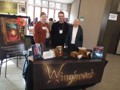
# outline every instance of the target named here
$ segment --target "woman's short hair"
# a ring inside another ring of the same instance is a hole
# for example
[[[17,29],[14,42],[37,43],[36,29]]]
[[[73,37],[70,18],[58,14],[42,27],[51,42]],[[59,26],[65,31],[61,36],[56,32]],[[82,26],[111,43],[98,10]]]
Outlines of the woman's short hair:
[[[46,15],[46,13],[45,12],[41,12],[40,17],[44,15]]]

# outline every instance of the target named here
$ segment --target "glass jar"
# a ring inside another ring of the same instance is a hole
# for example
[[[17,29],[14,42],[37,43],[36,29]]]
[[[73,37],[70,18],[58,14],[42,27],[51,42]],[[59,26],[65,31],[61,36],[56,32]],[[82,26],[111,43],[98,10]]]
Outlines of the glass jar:
[[[64,56],[63,55],[63,50],[62,46],[57,46],[56,48],[59,52],[58,53],[58,57]]]

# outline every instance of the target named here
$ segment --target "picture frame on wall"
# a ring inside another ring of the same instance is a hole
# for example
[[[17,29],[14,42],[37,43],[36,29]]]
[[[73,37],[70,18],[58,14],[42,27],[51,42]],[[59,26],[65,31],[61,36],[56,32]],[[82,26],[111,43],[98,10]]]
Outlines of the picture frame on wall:
[[[25,5],[19,5],[19,13],[26,13],[26,10]]]
[[[7,13],[12,14],[17,14],[17,7],[18,9],[17,3],[11,2],[6,2],[5,0],[1,1],[3,0],[0,0],[0,13],[7,14],[5,13],[9,14]]]
[[[3,36],[4,44],[6,45],[11,44],[15,43],[14,44],[19,42],[21,40],[20,36],[19,27],[17,23],[16,24],[16,19],[14,18],[0,18],[0,19],[2,23],[1,28]]]

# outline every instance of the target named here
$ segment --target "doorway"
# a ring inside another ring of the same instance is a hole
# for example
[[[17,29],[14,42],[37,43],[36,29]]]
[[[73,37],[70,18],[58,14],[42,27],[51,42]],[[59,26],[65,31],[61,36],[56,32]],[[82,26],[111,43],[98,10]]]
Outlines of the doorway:
[[[120,50],[119,48],[120,48],[120,12],[116,14],[118,14],[118,18],[117,18],[117,21],[115,21],[111,24],[113,26],[111,27],[112,37],[111,37],[111,41],[110,40],[109,51],[108,52],[113,54],[117,54],[118,52],[120,52],[119,50]],[[119,49],[119,50],[118,50]]]

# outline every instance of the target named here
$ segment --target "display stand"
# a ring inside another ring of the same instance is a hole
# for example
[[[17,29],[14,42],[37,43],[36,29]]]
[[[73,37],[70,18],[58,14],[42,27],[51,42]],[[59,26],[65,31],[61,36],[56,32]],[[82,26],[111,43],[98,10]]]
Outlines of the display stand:
[[[6,57],[6,61],[5,61],[5,77],[7,77],[7,68],[8,66],[7,65],[9,64],[7,62],[8,62],[8,57]],[[16,62],[16,65],[18,69],[19,66],[18,65],[19,56],[17,56],[17,62]],[[1,70],[2,68],[0,68],[0,74],[1,74]],[[26,59],[26,55],[22,55],[25,56]],[[2,64],[1,64],[1,67],[2,67]],[[21,59],[21,58],[20,58]],[[3,63],[3,62],[2,63]]]
[[[0,69],[0,75],[1,77],[1,72],[3,60],[1,60]]]
[[[7,74],[7,59],[6,57],[6,61],[5,70],[5,78]]]
[[[17,56],[17,64],[16,64],[18,68],[18,62],[19,56]]]
[[[104,69],[108,61],[103,59],[85,59],[79,60],[71,59],[65,60],[61,58],[62,59],[56,60],[58,59],[40,60],[41,59],[34,61],[32,56],[28,57],[28,64],[26,70],[24,65],[23,70],[26,72],[23,75],[26,82],[26,90],[44,90],[48,89],[53,90],[78,90],[76,89],[86,90],[86,88],[90,87],[100,82],[101,82],[102,77],[103,75]],[[70,83],[72,79],[72,83],[69,84],[69,81]],[[71,79],[70,79],[71,77],[75,77]],[[26,60],[27,62],[27,59]]]
[[[10,58],[6,56],[5,61],[5,78],[7,74],[7,66],[8,58]],[[17,60],[16,64],[17,68],[19,67],[18,63],[20,62],[18,61],[20,58],[21,61],[21,56],[19,59],[19,56],[17,56],[16,60]],[[1,75],[2,71],[1,73],[2,67],[3,62],[4,64],[3,60],[1,60],[0,67],[0,77]],[[25,56],[25,60],[26,59],[26,55],[22,55]]]
[[[26,33],[25,33],[28,29],[28,18],[30,17],[26,16],[12,15],[0,14],[0,39],[1,37],[0,42],[1,42],[0,45],[0,63],[1,61],[0,68],[0,76],[1,74],[2,64],[5,62],[5,78],[7,74],[7,69],[8,59],[12,57],[17,57],[16,59],[17,61],[16,60],[16,65],[18,68],[19,58],[21,61],[21,57],[19,56],[23,56],[22,53],[24,49],[25,51],[25,39],[24,37]],[[3,60],[4,58],[5,60],[4,62]],[[13,34],[14,31],[14,36]]]

